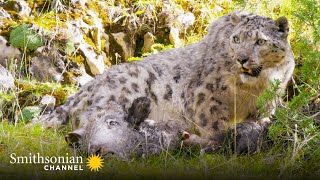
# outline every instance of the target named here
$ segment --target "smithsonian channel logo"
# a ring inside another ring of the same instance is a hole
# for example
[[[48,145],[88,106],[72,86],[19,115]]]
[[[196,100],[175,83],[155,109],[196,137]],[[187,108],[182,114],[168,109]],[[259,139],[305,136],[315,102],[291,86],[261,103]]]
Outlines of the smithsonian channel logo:
[[[85,168],[85,166],[90,170],[93,171],[99,171],[103,166],[103,159],[101,155],[92,155],[87,158],[84,158],[82,156],[71,156],[67,153],[63,156],[44,156],[39,153],[34,154],[30,153],[29,154],[28,156],[19,156],[15,153],[11,153],[10,156],[10,163],[13,164],[39,164],[43,165],[43,169],[46,171],[83,171]],[[86,159],[86,166],[85,163],[84,159]]]

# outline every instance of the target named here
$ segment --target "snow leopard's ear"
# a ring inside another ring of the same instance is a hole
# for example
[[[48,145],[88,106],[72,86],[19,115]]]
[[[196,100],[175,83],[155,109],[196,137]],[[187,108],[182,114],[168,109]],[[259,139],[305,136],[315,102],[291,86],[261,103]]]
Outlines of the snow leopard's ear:
[[[231,21],[231,22],[233,25],[237,25],[241,20],[241,19],[236,13],[232,13],[230,17]]]
[[[79,144],[81,140],[85,133],[85,129],[86,128],[82,127],[78,129],[77,129],[72,132],[69,132],[67,136],[65,136],[65,140],[69,145],[78,146],[79,146]]]
[[[282,16],[283,17],[279,17],[276,21],[275,19],[275,24],[278,28],[278,32],[282,34],[282,37],[286,38],[288,34],[289,30],[289,23],[286,17]]]
[[[131,107],[128,110],[128,115],[127,122],[128,122],[135,127],[138,127],[143,121],[147,119],[151,111],[151,100],[147,97],[140,97],[136,99],[134,99],[134,100]]]

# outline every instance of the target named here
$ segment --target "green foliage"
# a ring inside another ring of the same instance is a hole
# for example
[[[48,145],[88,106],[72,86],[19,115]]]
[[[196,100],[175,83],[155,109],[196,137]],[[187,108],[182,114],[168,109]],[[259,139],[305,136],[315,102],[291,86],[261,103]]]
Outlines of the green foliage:
[[[65,150],[69,149],[64,140],[65,139],[61,139],[61,132],[49,131],[44,129],[39,125],[28,126],[23,123],[19,123],[16,125],[6,122],[2,122],[0,125],[1,136],[0,137],[0,162],[4,163],[9,161],[3,159],[9,158],[8,154],[14,152],[23,155],[27,155],[31,152],[37,152],[46,155],[51,155],[64,152],[70,152]]]
[[[151,46],[152,53],[153,52],[161,51],[173,48],[173,46],[172,45],[168,45],[166,46],[162,44],[157,43]]]
[[[7,93],[1,90],[0,91],[0,100],[2,100],[7,102],[8,101],[12,101],[10,100],[14,99],[14,94],[12,93]]]
[[[309,52],[304,54],[303,59],[303,63],[300,69],[299,70],[299,82],[303,83],[298,87],[302,90],[299,91],[305,91],[309,92],[314,95],[318,93],[319,93],[320,85],[320,51],[318,51],[310,50]]]
[[[303,30],[304,32],[300,31],[305,35],[306,35],[310,37],[309,42],[310,42],[315,45],[319,43],[320,35],[320,2],[317,0],[302,0],[304,1],[297,0],[293,0],[294,7],[291,8],[293,9],[297,9],[297,11],[293,11],[292,13],[298,22],[294,25],[302,25],[304,26],[300,26],[300,30]]]
[[[73,51],[74,53],[75,51],[76,50],[73,42],[69,41],[67,42],[62,43],[58,42],[53,44],[58,48],[58,49],[62,51],[66,54],[68,55],[72,55]]]
[[[67,43],[66,44],[66,45],[64,49],[64,52],[69,55],[70,55],[76,50],[74,44],[75,43],[69,42]]]
[[[43,45],[43,40],[35,31],[31,29],[31,25],[29,24],[21,24],[13,29],[10,34],[10,43],[14,46],[20,48],[26,48],[31,50],[35,50],[39,47]]]
[[[273,143],[277,147],[276,149],[280,153],[284,153],[285,157],[284,156],[285,161],[289,161],[284,165],[287,166],[291,164],[300,163],[305,160],[305,157],[314,154],[315,150],[317,150],[319,146],[318,144],[320,140],[320,130],[318,125],[316,125],[314,119],[306,114],[301,112],[301,109],[296,109],[284,108],[282,109],[277,109],[276,114],[277,120],[269,127],[268,136]]]
[[[290,102],[288,106],[291,109],[298,109],[302,107],[302,106],[306,106],[310,101],[310,98],[314,95],[309,93],[306,91],[302,91],[304,92],[300,92],[299,95],[295,96]]]
[[[41,112],[41,108],[38,106],[28,106],[24,108],[23,109],[20,114],[18,118],[20,122],[21,121],[22,121],[26,123],[30,122],[32,118],[38,117],[39,116]]]
[[[21,89],[19,93],[20,99],[20,101],[30,101],[28,100],[35,97],[41,97],[47,94],[49,94],[53,96],[58,100],[57,104],[60,104],[66,101],[68,95],[76,92],[77,88],[73,86],[66,86],[58,83],[50,82],[42,83],[32,80],[34,81],[22,80],[17,80],[16,82],[19,88]]]
[[[127,61],[130,62],[134,61],[138,61],[142,60],[142,57],[130,57],[130,59],[129,57]]]
[[[13,101],[15,97],[13,92],[11,91],[13,90],[8,90],[10,91],[6,92],[2,90],[0,90],[0,109],[1,107],[0,114],[0,119],[2,119],[4,115],[4,111],[6,110],[5,106],[6,104],[11,102]]]
[[[268,111],[270,106],[275,99],[278,98],[279,94],[277,94],[278,89],[279,91],[279,86],[281,82],[278,80],[273,81],[269,82],[269,87],[263,94],[259,96],[257,100],[257,104],[260,114],[261,117],[267,117],[269,113]]]

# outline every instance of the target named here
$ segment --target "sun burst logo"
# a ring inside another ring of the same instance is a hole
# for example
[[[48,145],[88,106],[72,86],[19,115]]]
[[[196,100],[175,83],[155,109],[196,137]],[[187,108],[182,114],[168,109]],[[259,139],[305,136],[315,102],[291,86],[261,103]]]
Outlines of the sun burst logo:
[[[102,156],[100,154],[98,155],[92,154],[87,160],[87,167],[92,171],[99,171],[103,166],[103,162],[104,164]]]

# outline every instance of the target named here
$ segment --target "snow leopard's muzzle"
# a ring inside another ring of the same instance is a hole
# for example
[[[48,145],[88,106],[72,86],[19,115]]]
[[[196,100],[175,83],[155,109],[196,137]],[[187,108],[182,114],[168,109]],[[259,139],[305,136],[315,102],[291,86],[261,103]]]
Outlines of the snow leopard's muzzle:
[[[257,77],[259,76],[262,70],[262,66],[258,66],[260,67],[252,68],[248,69],[243,67],[240,68],[240,72],[248,76]]]

